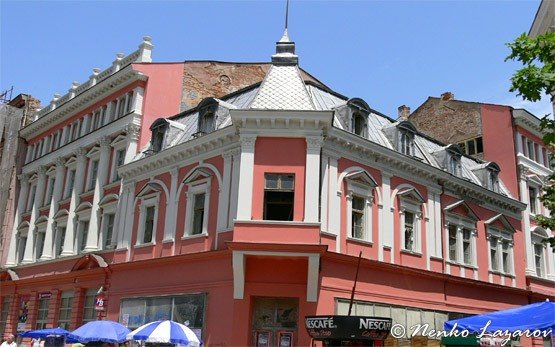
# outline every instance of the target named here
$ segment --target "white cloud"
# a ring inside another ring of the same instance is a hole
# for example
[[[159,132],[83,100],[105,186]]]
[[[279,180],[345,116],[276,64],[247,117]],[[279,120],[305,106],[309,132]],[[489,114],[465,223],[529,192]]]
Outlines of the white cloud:
[[[524,100],[520,97],[515,97],[503,100],[498,104],[509,105],[517,109],[522,108],[527,110],[539,118],[543,118],[546,114],[550,114],[553,118],[553,107],[551,102],[550,97],[544,94],[541,100],[537,102],[532,102]]]

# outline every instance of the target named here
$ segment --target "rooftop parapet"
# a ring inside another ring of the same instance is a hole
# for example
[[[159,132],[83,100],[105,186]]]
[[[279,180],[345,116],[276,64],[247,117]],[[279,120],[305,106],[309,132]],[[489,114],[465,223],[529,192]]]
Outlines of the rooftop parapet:
[[[103,80],[132,63],[139,62],[144,62],[148,63],[152,62],[151,54],[153,46],[151,42],[151,37],[145,36],[142,43],[139,46],[138,50],[126,56],[122,53],[116,54],[116,58],[111,66],[102,71],[98,68],[93,68],[93,73],[88,80],[80,84],[78,81],[74,81],[68,92],[63,96],[56,94],[49,104],[35,113],[35,120],[36,120],[44,116],[58,107],[62,104],[72,99]]]

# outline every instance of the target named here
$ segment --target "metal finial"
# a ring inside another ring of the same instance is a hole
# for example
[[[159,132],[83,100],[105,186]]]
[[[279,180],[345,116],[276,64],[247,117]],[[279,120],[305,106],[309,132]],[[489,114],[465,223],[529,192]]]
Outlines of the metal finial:
[[[288,27],[288,14],[289,0],[286,0],[286,9],[285,24],[285,28],[287,31]]]

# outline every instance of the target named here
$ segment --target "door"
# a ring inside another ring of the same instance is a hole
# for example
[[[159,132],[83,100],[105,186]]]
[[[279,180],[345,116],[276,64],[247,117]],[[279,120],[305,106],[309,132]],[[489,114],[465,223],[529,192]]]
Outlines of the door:
[[[259,297],[254,298],[252,316],[252,331],[253,345],[259,347],[292,347],[296,345],[297,332],[298,326],[298,299],[294,298],[280,298]]]

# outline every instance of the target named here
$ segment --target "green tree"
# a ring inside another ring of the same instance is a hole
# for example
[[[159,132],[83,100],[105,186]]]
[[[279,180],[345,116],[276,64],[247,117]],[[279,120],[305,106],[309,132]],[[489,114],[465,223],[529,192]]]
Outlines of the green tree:
[[[516,60],[522,63],[523,67],[515,72],[511,79],[511,92],[515,92],[524,99],[534,102],[540,100],[543,94],[551,95],[552,102],[554,101],[555,83],[555,32],[543,34],[533,38],[523,34],[507,45],[511,50],[511,54],[504,60]],[[542,228],[555,230],[555,175],[551,174],[547,179],[541,199],[544,205],[550,212],[550,216],[537,216],[536,220]],[[544,133],[543,142],[549,150],[550,160],[554,161],[555,141],[555,122],[552,115],[548,114],[541,119],[541,128]],[[543,241],[550,244],[555,252],[555,237],[549,237]]]

